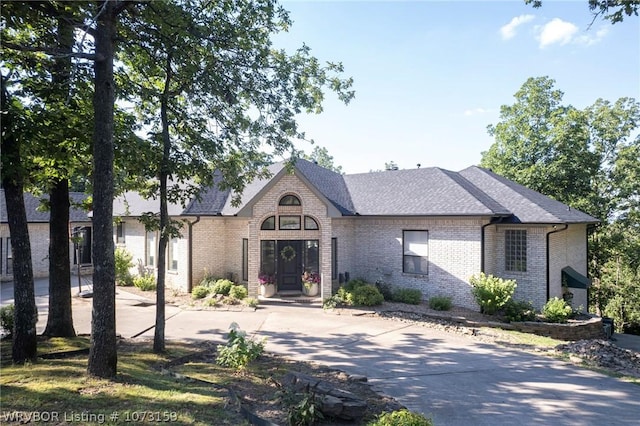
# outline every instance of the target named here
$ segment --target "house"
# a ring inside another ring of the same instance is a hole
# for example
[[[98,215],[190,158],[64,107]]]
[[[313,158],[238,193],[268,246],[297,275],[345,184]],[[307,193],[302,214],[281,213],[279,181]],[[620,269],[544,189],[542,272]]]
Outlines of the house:
[[[41,198],[47,200],[47,196],[37,197],[25,192],[24,197],[31,246],[33,273],[36,278],[49,276],[49,212],[42,208]],[[77,192],[71,192],[70,197],[72,204],[70,211],[70,235],[74,234],[80,237],[79,244],[76,248],[71,242],[69,248],[72,265],[78,266],[78,259],[80,265],[91,265],[91,221],[87,212],[76,206],[85,200],[87,195]],[[8,223],[7,208],[3,189],[0,189],[0,281],[8,281],[13,280],[13,258],[11,250],[11,240]]]
[[[207,274],[217,277],[228,277],[247,286],[251,296],[259,295],[259,274],[273,275],[280,294],[298,294],[301,290],[301,275],[307,271],[321,276],[320,296],[325,299],[331,296],[345,279],[359,277],[373,282],[380,280],[398,286],[420,289],[425,299],[435,296],[450,296],[455,305],[477,308],[470,290],[469,277],[482,271],[517,281],[516,299],[530,301],[539,309],[550,297],[563,297],[563,283],[573,294],[573,306],[587,306],[587,236],[589,228],[598,222],[595,218],[475,165],[456,173],[436,167],[341,175],[304,160],[298,160],[292,170],[279,163],[270,166],[271,178],[252,181],[243,191],[238,207],[231,204],[232,193],[214,187],[204,190],[200,200],[193,199],[186,206],[170,205],[169,215],[184,222],[182,237],[170,241],[167,256],[167,284],[188,292]],[[144,212],[158,212],[159,200],[143,200],[138,193],[127,193],[114,201],[114,216],[119,216],[114,235],[117,245],[131,252],[139,263],[152,270],[157,268],[158,232],[147,232],[138,219]]]

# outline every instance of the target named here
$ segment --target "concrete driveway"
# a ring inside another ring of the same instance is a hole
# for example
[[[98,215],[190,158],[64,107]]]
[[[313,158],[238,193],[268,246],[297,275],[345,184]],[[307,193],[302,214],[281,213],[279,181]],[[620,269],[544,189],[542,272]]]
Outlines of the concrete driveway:
[[[183,311],[175,307],[167,307],[166,335],[168,339],[207,340],[222,343],[231,323],[236,322],[244,330],[258,338],[267,337],[267,350],[293,358],[318,362],[356,374],[364,374],[382,392],[393,397],[411,409],[432,417],[437,425],[496,425],[533,424],[556,425],[638,425],[640,417],[640,387],[554,359],[535,355],[416,325],[370,317],[326,313],[317,306],[290,306],[268,305],[254,311]],[[125,337],[138,336],[152,338],[155,309],[150,301],[118,289],[117,304],[117,332]],[[73,299],[74,319],[77,333],[90,333],[91,299]],[[46,317],[41,311],[38,332],[44,329]]]

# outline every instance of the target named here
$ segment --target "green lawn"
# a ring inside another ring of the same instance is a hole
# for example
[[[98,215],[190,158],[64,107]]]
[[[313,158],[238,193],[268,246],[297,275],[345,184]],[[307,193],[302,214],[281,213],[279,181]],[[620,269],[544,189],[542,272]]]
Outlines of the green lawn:
[[[119,424],[130,423],[155,424],[162,423],[206,425],[217,424],[243,425],[244,419],[231,410],[224,409],[229,399],[225,389],[177,379],[161,372],[160,366],[176,358],[195,352],[192,346],[176,342],[168,343],[166,355],[158,355],[151,352],[151,342],[121,342],[118,352],[118,376],[112,381],[86,377],[87,354],[64,359],[40,359],[35,363],[19,366],[7,364],[5,360],[10,359],[10,342],[2,342],[1,350],[3,363],[0,374],[0,393],[2,397],[1,424],[18,424],[18,417],[10,418],[12,414],[19,413],[24,416],[37,412],[44,421],[48,415],[56,423],[98,424]],[[39,342],[39,354],[88,348],[87,338],[72,339],[51,339]]]

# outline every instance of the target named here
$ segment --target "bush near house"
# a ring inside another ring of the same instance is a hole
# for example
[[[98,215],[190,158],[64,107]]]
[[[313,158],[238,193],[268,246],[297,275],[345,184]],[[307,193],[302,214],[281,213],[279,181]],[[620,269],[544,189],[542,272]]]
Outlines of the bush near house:
[[[515,280],[507,280],[491,275],[487,275],[481,273],[471,277],[470,282],[472,286],[472,293],[476,301],[480,307],[482,313],[493,315],[506,304],[513,294],[517,285]]]
[[[133,280],[133,285],[137,288],[143,291],[150,291],[156,289],[156,281],[153,275],[149,274],[149,275],[136,276]]]
[[[435,296],[429,299],[429,308],[439,311],[447,311],[451,309],[452,305],[452,301],[450,297],[442,296]]]
[[[196,300],[204,298],[209,295],[212,290],[211,288],[201,284],[193,288],[191,294],[192,299]]]
[[[377,419],[367,424],[367,426],[433,426],[433,422],[431,419],[427,418],[420,414],[412,412],[406,409],[381,414]]]
[[[227,279],[219,279],[214,283],[212,291],[213,294],[219,294],[221,295],[228,296],[232,288],[235,284],[235,283]]]
[[[122,248],[117,248],[115,251],[115,281],[118,286],[130,286],[134,285],[133,277],[130,272],[130,268],[134,266],[133,261],[133,255],[126,250]]]
[[[542,312],[547,322],[558,323],[565,323],[573,314],[572,308],[567,303],[565,300],[554,297],[549,300],[542,308]]]
[[[248,292],[246,288],[242,285],[234,285],[230,288],[229,293],[229,297],[240,300],[242,300],[248,297]]]
[[[336,294],[335,294],[324,302],[323,307],[326,309],[332,309],[341,305],[358,306],[373,306],[382,304],[384,301],[384,297],[376,286],[361,279],[355,279],[348,282],[346,285],[339,288]]]
[[[516,322],[531,321],[535,320],[536,316],[536,312],[534,307],[531,302],[509,300],[503,307],[503,311],[504,317],[507,322]]]
[[[392,300],[397,302],[415,305],[419,305],[422,301],[422,293],[419,289],[403,288],[399,288],[393,291]]]

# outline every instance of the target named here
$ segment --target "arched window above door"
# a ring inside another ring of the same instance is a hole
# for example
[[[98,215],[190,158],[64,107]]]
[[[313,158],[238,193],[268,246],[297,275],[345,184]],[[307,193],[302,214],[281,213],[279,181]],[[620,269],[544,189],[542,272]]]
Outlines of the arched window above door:
[[[297,196],[288,194],[282,197],[279,202],[279,206],[300,206],[301,204],[300,200]]]

